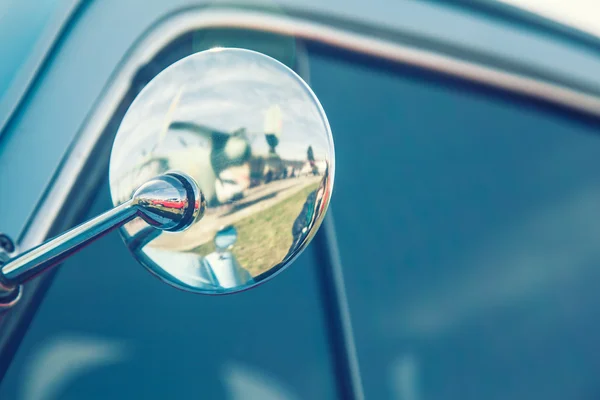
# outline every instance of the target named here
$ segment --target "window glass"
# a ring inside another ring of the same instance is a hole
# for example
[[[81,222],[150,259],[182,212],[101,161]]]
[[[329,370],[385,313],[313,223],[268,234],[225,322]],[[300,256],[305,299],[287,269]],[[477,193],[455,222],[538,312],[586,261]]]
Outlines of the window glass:
[[[179,291],[159,281],[138,264],[129,253],[118,234],[113,232],[74,256],[62,266],[44,299],[0,387],[0,399],[131,399],[135,398],[280,399],[334,398],[335,389],[315,271],[316,256],[310,246],[291,267],[274,280],[249,291],[229,296],[203,296]],[[108,185],[104,185],[89,213],[90,218],[111,207]]]
[[[599,397],[600,345],[600,292],[597,287],[600,280],[600,139],[597,122],[584,121],[541,105],[411,70],[352,58],[323,55],[323,49],[309,48],[311,84],[327,112],[336,144],[337,177],[332,204],[366,398],[379,399],[590,399]]]

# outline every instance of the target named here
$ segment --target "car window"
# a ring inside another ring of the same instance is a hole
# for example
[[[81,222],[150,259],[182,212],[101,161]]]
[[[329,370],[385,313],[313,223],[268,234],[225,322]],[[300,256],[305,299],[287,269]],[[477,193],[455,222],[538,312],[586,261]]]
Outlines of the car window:
[[[366,398],[379,399],[590,399],[600,397],[598,346],[600,331],[598,283],[600,276],[600,163],[600,138],[597,121],[587,121],[534,102],[428,74],[313,46],[309,48],[311,84],[327,112],[336,144],[337,174],[332,206]]]
[[[143,398],[280,399],[335,398],[334,381],[315,271],[319,266],[312,247],[308,248],[292,267],[275,280],[250,291],[228,296],[202,296],[179,291],[159,281],[140,266],[129,253],[118,234],[112,233],[71,258],[62,266],[38,310],[0,387],[0,399],[120,399]],[[104,184],[89,211],[91,217],[110,207],[109,187]]]

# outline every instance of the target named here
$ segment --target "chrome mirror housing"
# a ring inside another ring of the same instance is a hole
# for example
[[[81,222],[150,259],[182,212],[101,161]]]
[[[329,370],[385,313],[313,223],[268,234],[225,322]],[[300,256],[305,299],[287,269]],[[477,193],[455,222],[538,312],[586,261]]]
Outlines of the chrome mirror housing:
[[[333,185],[335,166],[334,146],[327,118],[315,95],[302,79],[286,66],[263,54],[243,49],[212,49],[183,58],[160,73],[141,91],[126,113],[114,141],[109,170],[110,191],[115,208],[33,249],[9,258],[0,269],[0,293],[18,293],[17,287],[32,276],[59,263],[75,251],[108,231],[118,228],[127,246],[138,261],[160,279],[180,289],[205,294],[224,294],[246,290],[271,278],[290,264],[314,236],[327,210]]]

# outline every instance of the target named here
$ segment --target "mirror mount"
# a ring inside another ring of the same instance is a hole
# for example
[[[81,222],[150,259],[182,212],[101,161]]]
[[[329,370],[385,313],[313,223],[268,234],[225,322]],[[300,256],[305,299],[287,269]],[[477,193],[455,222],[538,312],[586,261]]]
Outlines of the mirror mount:
[[[22,292],[22,285],[12,286],[12,287],[0,280],[0,313],[10,308],[20,300]],[[0,233],[0,268],[14,257],[18,252],[18,251],[12,239],[8,236],[6,234]]]
[[[130,200],[121,204],[82,224],[23,253],[11,256],[4,252],[4,260],[0,259],[0,309],[12,306],[20,298],[21,285],[39,273],[46,271],[60,263],[82,248],[109,232],[138,217],[156,230],[171,232],[183,231],[203,217],[206,204],[205,200],[197,184],[193,179],[181,172],[171,172],[152,179],[140,186],[135,192]]]

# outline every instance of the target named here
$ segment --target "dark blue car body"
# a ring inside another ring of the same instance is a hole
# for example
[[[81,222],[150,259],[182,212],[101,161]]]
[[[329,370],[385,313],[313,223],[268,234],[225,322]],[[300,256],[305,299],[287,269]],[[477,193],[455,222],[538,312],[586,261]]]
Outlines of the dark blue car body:
[[[23,300],[0,321],[0,399],[210,398],[249,399],[393,398],[398,399],[591,399],[600,397],[599,320],[600,245],[600,42],[593,37],[512,8],[485,2],[287,1],[256,4],[210,3],[187,0],[159,1],[20,1],[0,8],[0,150],[0,231],[12,236],[24,250],[111,206],[106,178],[110,144],[125,110],[146,82],[177,59],[215,45],[245,47],[272,55],[296,70],[312,87],[327,113],[336,143],[337,175],[328,217],[313,243],[286,273],[255,290],[225,297],[203,297],[173,290],[145,273],[127,251],[118,235],[113,233],[70,259],[55,273],[40,276],[26,286]]]

